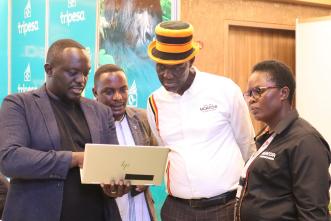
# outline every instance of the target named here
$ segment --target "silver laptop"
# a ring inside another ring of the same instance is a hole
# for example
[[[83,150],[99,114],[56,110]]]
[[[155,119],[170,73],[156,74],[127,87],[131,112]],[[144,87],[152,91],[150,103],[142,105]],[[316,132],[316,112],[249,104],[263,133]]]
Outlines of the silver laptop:
[[[162,181],[165,170],[169,148],[157,146],[153,147],[149,146],[127,146],[100,144],[86,144],[85,147],[83,168],[81,170],[81,182],[84,184],[108,184],[113,180],[116,182],[121,179],[125,181],[130,181],[131,185],[160,185]]]

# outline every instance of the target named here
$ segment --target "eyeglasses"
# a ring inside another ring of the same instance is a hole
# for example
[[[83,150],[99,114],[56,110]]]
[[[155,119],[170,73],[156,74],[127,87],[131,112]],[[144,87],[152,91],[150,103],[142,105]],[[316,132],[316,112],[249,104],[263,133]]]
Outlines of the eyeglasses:
[[[257,99],[261,98],[262,94],[268,90],[268,89],[279,88],[281,87],[279,86],[267,86],[263,87],[257,87],[250,89],[247,91],[243,93],[243,94],[246,100],[247,99],[251,97],[255,98],[253,99]]]

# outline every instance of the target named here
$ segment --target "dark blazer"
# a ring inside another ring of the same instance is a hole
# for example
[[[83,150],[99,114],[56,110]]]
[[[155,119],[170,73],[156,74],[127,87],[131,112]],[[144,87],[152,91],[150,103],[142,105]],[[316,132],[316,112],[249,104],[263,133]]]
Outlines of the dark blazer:
[[[158,146],[158,145],[157,141],[153,135],[148,122],[145,110],[136,108],[128,107],[126,109],[126,114],[128,122],[131,132],[132,135],[136,145],[154,146]]]
[[[8,182],[7,178],[0,173],[0,215],[2,218],[2,215],[5,203],[6,197],[8,190],[9,186],[9,182]]]
[[[158,145],[157,141],[153,135],[147,120],[146,111],[142,109],[133,108],[131,107],[127,107],[126,110],[126,114],[128,122],[131,132],[132,135],[136,145],[154,146]],[[144,192],[151,218],[151,220],[155,220],[156,221],[156,217],[155,213],[154,204],[151,194],[148,188],[147,188],[145,192]]]
[[[60,136],[58,126],[44,85],[43,87],[36,90],[24,93],[10,95],[5,98],[2,105],[0,113],[0,168],[2,173],[6,176],[11,178],[10,187],[8,194],[3,216],[3,221],[59,221],[60,217],[64,183],[71,163],[71,151],[60,151]],[[110,143],[117,144],[116,130],[113,119],[111,109],[104,105],[85,98],[81,98],[81,107],[85,116],[90,131],[92,143],[102,143],[106,144]],[[108,216],[113,215],[108,211]],[[114,200],[110,199],[112,205]]]

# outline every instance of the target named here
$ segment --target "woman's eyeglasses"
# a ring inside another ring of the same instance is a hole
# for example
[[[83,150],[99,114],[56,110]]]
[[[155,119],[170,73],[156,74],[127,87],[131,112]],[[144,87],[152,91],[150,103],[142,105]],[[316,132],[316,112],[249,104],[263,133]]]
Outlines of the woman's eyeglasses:
[[[264,87],[258,87],[252,88],[247,91],[243,93],[245,99],[247,99],[251,97],[253,97],[255,99],[259,99],[262,95],[265,92],[270,89],[277,88],[282,88],[279,86],[266,86]]]

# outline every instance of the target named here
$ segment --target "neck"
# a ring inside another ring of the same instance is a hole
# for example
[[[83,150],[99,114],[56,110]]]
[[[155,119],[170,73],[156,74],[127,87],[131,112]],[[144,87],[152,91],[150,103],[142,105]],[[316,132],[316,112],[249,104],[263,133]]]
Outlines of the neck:
[[[270,131],[274,131],[280,121],[284,119],[292,110],[291,106],[288,104],[289,105],[284,105],[281,109],[276,116],[275,116],[268,122],[265,123],[268,125]]]
[[[74,100],[64,99],[64,97],[60,97],[51,91],[50,88],[46,87],[46,92],[49,97],[55,100],[65,104],[68,105],[73,105],[78,104],[80,100]]]
[[[115,121],[120,121],[118,122],[122,121],[125,116],[125,114],[117,116],[114,116]]]
[[[183,94],[192,84],[196,75],[196,72],[192,67],[189,72],[189,75],[185,83],[182,88],[179,89],[177,93],[180,95],[184,95]]]
[[[53,93],[49,87],[48,88],[46,84],[46,92],[48,95],[48,97],[49,95],[52,99],[61,101],[61,99]]]

